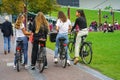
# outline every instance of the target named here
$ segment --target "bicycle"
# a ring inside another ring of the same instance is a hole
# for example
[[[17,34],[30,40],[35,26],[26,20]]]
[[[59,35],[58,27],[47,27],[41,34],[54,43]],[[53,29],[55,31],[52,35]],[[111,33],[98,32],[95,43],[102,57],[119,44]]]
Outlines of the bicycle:
[[[17,43],[15,56],[16,64],[16,68],[19,73],[20,70],[20,66],[22,63],[22,59],[23,47],[23,41],[22,40],[18,40],[16,41]]]
[[[71,32],[73,33],[68,35],[70,35],[69,38],[68,49],[70,53],[74,52],[75,46],[75,42],[77,33],[74,31],[75,32]]]
[[[92,43],[91,42],[85,41],[85,39],[87,36],[88,35],[83,35],[81,38],[80,50],[79,55],[84,63],[86,64],[90,64],[92,60],[92,53],[93,55],[92,49],[92,45],[91,47]],[[74,40],[69,42],[68,44],[68,48],[71,54],[74,50],[75,48],[75,40],[74,42],[75,38]],[[74,34],[76,38],[76,34],[74,32]],[[70,36],[71,36],[71,35],[70,34]]]
[[[39,72],[42,73],[45,67],[46,59],[47,61],[46,56],[46,51],[44,43],[46,40],[47,39],[39,39],[39,48],[37,56],[37,61]]]
[[[64,37],[60,37],[59,40],[59,47],[58,48],[59,58],[62,64],[62,67],[65,68],[66,68],[67,62],[67,50],[64,48],[68,45],[67,44],[63,42],[66,40]]]

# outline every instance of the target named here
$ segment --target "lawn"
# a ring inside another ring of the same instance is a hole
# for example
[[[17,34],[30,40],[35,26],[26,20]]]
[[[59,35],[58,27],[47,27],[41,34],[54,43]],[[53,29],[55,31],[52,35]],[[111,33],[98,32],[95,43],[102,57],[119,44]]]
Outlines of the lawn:
[[[86,16],[88,27],[92,21],[97,21],[98,23],[99,19],[98,14],[98,10],[90,10],[84,9],[84,11]],[[107,21],[109,21],[107,22],[112,24],[113,20],[112,22],[112,14],[111,16],[110,11],[102,11],[101,16],[102,16],[101,20],[102,18],[102,23],[105,23],[103,22]],[[74,22],[76,18],[75,13],[78,8],[70,8],[70,15],[71,17],[70,18],[71,22]],[[115,12],[115,18],[113,19],[118,20],[119,23],[120,21],[120,12]],[[60,8],[61,12],[62,10],[67,16],[67,12],[68,8],[64,7]],[[55,17],[57,17],[57,13],[59,12],[52,12],[51,15]],[[104,15],[107,15],[109,17],[107,19],[103,18]]]
[[[103,74],[107,75],[107,76],[112,78],[116,80],[120,80],[120,66],[119,68],[120,64],[120,31],[115,31],[114,33],[110,33],[96,32],[90,32],[88,38],[87,36],[87,40],[92,42],[93,54],[93,58],[92,63],[88,65],[90,67],[99,71]],[[55,48],[55,43],[51,43],[49,40],[49,38],[47,42],[47,47],[54,50]]]

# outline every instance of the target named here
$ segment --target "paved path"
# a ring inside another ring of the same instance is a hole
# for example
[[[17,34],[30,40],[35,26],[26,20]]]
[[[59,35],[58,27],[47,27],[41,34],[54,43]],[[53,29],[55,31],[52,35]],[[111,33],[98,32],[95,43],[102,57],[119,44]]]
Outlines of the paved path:
[[[4,55],[3,52],[4,52],[3,49],[3,40],[1,32],[0,34],[0,38],[1,36],[0,41],[0,80],[111,80],[111,79],[101,74],[100,73],[93,70],[81,64],[79,64],[76,66],[72,64],[70,67],[68,65],[66,68],[62,68],[60,63],[56,65],[56,64],[53,63],[53,51],[49,49],[47,49],[48,66],[48,69],[45,69],[43,73],[41,75],[36,68],[36,70],[30,70],[30,66],[26,71],[24,68],[19,72],[18,72],[15,70],[13,70],[13,58],[14,60],[13,48],[12,48],[12,52],[10,54]],[[30,62],[31,51],[31,46],[32,46],[30,42],[29,45],[29,59]],[[14,42],[12,40],[12,47],[14,46]],[[30,65],[30,63],[29,61],[29,65]]]

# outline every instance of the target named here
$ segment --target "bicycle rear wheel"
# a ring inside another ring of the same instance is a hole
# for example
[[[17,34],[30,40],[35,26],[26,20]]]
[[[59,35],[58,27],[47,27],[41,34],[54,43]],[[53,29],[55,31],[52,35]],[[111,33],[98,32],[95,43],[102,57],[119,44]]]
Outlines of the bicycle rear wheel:
[[[44,69],[45,65],[46,56],[42,54],[44,54],[42,51],[39,56],[41,57],[39,57],[40,59],[38,61],[38,68],[40,73],[42,73]]]
[[[92,59],[92,49],[91,44],[90,44],[86,42],[85,41],[81,47],[80,52],[80,54],[79,54],[82,60],[85,64],[90,64]]]
[[[63,68],[66,68],[67,62],[67,51],[64,49],[62,52],[62,54],[60,54],[60,58],[62,65]]]
[[[17,60],[16,62],[16,66],[18,73],[20,70],[20,60]]]

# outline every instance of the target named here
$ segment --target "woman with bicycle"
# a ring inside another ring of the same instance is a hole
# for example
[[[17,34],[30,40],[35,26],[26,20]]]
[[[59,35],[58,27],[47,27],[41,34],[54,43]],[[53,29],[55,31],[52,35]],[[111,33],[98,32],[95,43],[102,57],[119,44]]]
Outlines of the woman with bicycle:
[[[71,29],[71,23],[69,19],[67,19],[67,18],[63,12],[61,11],[59,11],[58,14],[58,19],[56,25],[56,29],[58,32],[56,39],[56,45],[54,58],[54,62],[57,63],[58,61],[58,51],[59,43],[59,39],[60,37],[64,37],[66,40],[65,39],[64,43],[68,44],[68,30]],[[70,58],[67,50],[67,60],[68,65],[70,65],[70,61],[69,60]],[[66,51],[67,49],[67,47],[66,45]]]
[[[15,25],[15,30],[16,34],[15,32],[16,38],[16,42],[18,40],[22,40],[23,42],[23,48],[24,60],[23,64],[25,67],[25,68],[29,67],[27,66],[28,60],[28,37],[27,36],[31,35],[31,32],[26,31],[24,24],[25,16],[22,14],[20,14],[17,19]],[[14,59],[14,70],[16,67],[16,59]]]
[[[72,28],[71,32],[74,30],[76,26],[79,26],[79,32],[77,34],[75,45],[75,55],[74,64],[77,64],[79,60],[78,56],[79,58],[79,52],[80,48],[79,50],[81,41],[81,36],[86,35],[88,35],[88,31],[87,26],[86,18],[83,10],[77,10],[76,13],[77,18],[73,27]]]
[[[32,68],[30,69],[34,70],[35,68],[35,66],[36,64],[38,51],[39,39],[46,39],[47,41],[47,35],[49,30],[49,26],[48,22],[45,18],[43,13],[42,12],[38,12],[38,14],[37,14],[33,23],[32,30],[31,30],[33,33],[33,45],[32,49],[31,62],[31,66]],[[45,64],[45,68],[49,67],[47,65],[47,60],[46,58]],[[46,40],[44,43],[44,44],[46,48]]]

